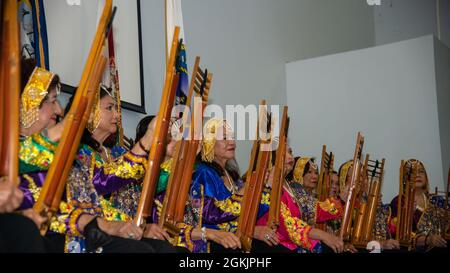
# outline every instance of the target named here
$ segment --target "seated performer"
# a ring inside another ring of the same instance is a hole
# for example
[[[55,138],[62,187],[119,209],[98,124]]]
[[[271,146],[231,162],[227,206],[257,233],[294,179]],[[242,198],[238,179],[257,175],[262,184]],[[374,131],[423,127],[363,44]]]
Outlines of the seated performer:
[[[227,252],[232,250],[237,251],[242,247],[239,239],[234,233],[237,228],[237,221],[240,213],[242,196],[244,189],[237,165],[234,160],[236,146],[231,127],[223,120],[214,118],[205,123],[204,136],[202,140],[201,159],[199,158],[193,178],[190,190],[190,199],[193,215],[193,225],[196,229],[201,228],[201,241],[196,241],[198,252]],[[268,198],[263,197],[261,207],[268,206]]]
[[[333,225],[342,218],[343,210],[342,203],[339,198],[331,197],[328,198],[322,202],[317,201],[316,190],[318,183],[318,179],[319,175],[318,171],[318,167],[313,158],[304,157],[306,158],[297,157],[295,160],[295,168],[291,171],[287,177],[288,181],[292,182],[291,184],[296,194],[296,197],[300,204],[302,221],[304,221],[313,227],[320,223],[325,223],[325,231],[329,232],[332,234],[337,235],[328,228],[328,225]],[[322,251],[325,252],[330,251],[325,245]],[[354,250],[350,245],[347,248]]]
[[[415,210],[413,216],[412,230],[413,234],[413,239],[416,250],[422,251],[434,248],[447,248],[447,241],[442,236],[439,231],[441,217],[437,215],[433,215],[433,211],[436,207],[432,205],[429,199],[429,183],[427,173],[424,164],[420,161],[415,159],[411,159],[406,161],[403,175],[406,176],[411,170],[414,164],[418,164],[418,174],[415,181],[415,194],[414,198]],[[392,236],[395,236],[396,232],[396,227],[398,208],[398,195],[391,202],[390,206],[392,211],[392,219],[390,227]]]
[[[28,136],[45,131],[49,128],[53,127],[62,116],[63,110],[57,98],[61,88],[59,76],[44,69],[36,67],[36,62],[32,59],[22,59],[22,81],[21,88],[22,92],[20,110],[20,136]]]
[[[382,250],[394,250],[400,248],[398,241],[394,239],[387,231],[389,229],[389,225],[391,217],[391,213],[388,205],[383,205],[380,198],[376,213],[374,225],[372,229],[372,234],[375,240],[379,242]],[[353,161],[349,160],[340,166],[339,171],[339,196],[344,204],[347,198],[350,185],[351,175],[353,167]],[[338,231],[340,227],[340,223],[336,226]],[[359,206],[357,201],[355,206]]]
[[[287,177],[288,181],[293,181],[292,186],[295,191],[298,200],[301,207],[302,220],[308,223],[309,225],[314,226],[318,223],[324,222],[341,218],[342,216],[343,208],[342,203],[338,199],[331,197],[323,202],[317,200],[315,191],[318,184],[318,167],[313,158],[296,158],[295,167]]]
[[[145,117],[140,120],[136,128],[136,133],[134,142],[136,143],[144,136],[147,131],[148,127],[152,120],[154,120],[155,116],[154,115],[150,115]]]
[[[127,217],[113,210],[103,209],[101,199],[97,193],[90,177],[89,169],[82,164],[83,157],[78,157],[69,176],[68,183],[67,202],[61,202],[56,219],[52,219],[48,233],[55,233],[63,238],[61,245],[58,239],[58,250],[69,252],[91,252],[95,251],[112,252],[155,252],[154,248],[147,243],[136,241],[143,236],[142,230],[131,223],[107,220],[105,216],[116,219],[120,216]],[[27,197],[21,207],[31,208],[39,197],[41,187],[45,181],[46,174],[53,160],[57,144],[39,134],[37,138],[28,137],[21,149],[21,159],[34,169],[38,168],[39,172],[27,173],[21,181],[21,187]]]
[[[321,248],[320,241],[330,247],[333,251],[339,253],[344,251],[344,244],[342,240],[335,236],[316,228],[312,227],[302,220],[301,204],[296,197],[296,192],[293,187],[292,182],[285,180],[282,191],[280,213],[280,224],[275,234],[267,234],[266,239],[270,240],[272,236],[277,236],[280,244],[292,251],[298,252],[300,253],[321,252]],[[290,147],[288,147],[285,159],[285,175],[292,171],[294,164],[294,159],[292,155],[292,151]],[[268,212],[257,221],[257,226],[267,226],[268,214]],[[271,175],[269,178],[269,184],[271,184]]]
[[[132,220],[134,213],[129,203],[120,203],[125,200],[120,198],[112,199],[117,206],[116,208],[107,200],[102,196],[108,196],[117,192],[131,185],[135,186],[139,184],[145,173],[148,153],[146,152],[149,148],[153,137],[154,125],[149,126],[145,134],[134,146],[129,152],[124,149],[119,147],[111,150],[102,145],[104,141],[117,130],[118,116],[116,97],[106,87],[102,86],[94,104],[94,108],[89,122],[83,136],[77,158],[76,162],[82,164],[81,169],[88,170],[89,178],[87,184],[92,183],[99,198],[97,200],[101,206],[106,219],[112,221],[121,221],[128,222]],[[143,235],[145,243],[149,244],[158,252],[174,252],[175,250],[168,242],[163,241],[168,235],[157,224],[147,224]],[[140,192],[136,191],[135,199],[139,200]],[[80,198],[73,195],[71,199]],[[69,102],[67,109],[71,106]],[[82,194],[82,192],[78,192],[75,194]],[[127,208],[122,210],[119,208]]]
[[[62,111],[57,98],[60,88],[59,77],[53,73],[41,68],[37,68],[33,59],[22,59],[22,91],[20,103],[20,129],[19,172],[21,181],[20,188],[24,193],[24,198],[20,207],[18,208],[20,212],[34,221],[39,228],[45,219],[35,212],[32,208],[33,201],[39,194],[38,188],[35,184],[41,187],[44,180],[46,171],[53,158],[53,154],[55,150],[54,141],[57,141],[61,135],[62,129],[61,123],[56,124],[58,117],[62,116]],[[44,238],[47,252],[63,252],[64,246],[64,236],[58,233],[58,222],[52,220],[52,227],[49,232]]]
[[[337,172],[333,170],[331,177],[331,184],[330,191],[329,195],[330,197],[339,198],[339,177]]]

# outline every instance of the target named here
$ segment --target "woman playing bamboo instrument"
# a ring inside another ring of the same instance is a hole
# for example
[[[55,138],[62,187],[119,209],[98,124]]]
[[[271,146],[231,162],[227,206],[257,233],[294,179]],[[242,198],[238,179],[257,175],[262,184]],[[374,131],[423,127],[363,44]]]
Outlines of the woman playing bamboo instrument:
[[[142,187],[140,179],[138,181],[121,188],[117,191],[112,193],[109,199],[113,207],[118,209],[124,212],[128,215],[132,217],[135,215],[138,205]],[[138,124],[136,131],[136,135],[134,143],[138,144],[148,154],[147,148],[142,146],[142,140],[149,130],[153,133],[155,128],[156,122],[155,116],[147,116],[141,120]],[[114,156],[115,157],[119,156],[126,152],[122,147],[118,146],[114,146],[112,150],[115,151]]]
[[[447,247],[447,242],[441,235],[439,231],[441,224],[439,223],[443,220],[443,216],[433,214],[434,211],[440,211],[429,200],[429,183],[427,173],[424,164],[418,160],[414,159],[410,159],[404,163],[404,174],[401,176],[406,177],[411,172],[413,167],[417,167],[418,172],[415,181],[415,193],[414,200],[415,208],[413,216],[412,231],[413,246],[415,245],[418,250],[426,250],[433,247],[442,248]],[[391,201],[392,216],[393,218],[391,222],[391,234],[395,236],[397,229],[396,222],[397,224],[398,202],[398,195]]]
[[[20,139],[19,160],[20,188],[24,192],[24,197],[22,203],[18,209],[26,216],[33,220],[39,228],[45,219],[35,212],[32,207],[39,194],[39,190],[44,182],[46,173],[52,160],[56,148],[55,143],[59,138],[62,132],[62,123],[56,123],[59,117],[62,116],[62,111],[57,98],[60,88],[59,77],[53,73],[44,69],[36,67],[35,61],[30,59],[22,59],[22,91],[20,103]],[[50,230],[44,238],[46,245],[46,251],[51,252],[62,252],[64,249],[64,231],[60,228],[64,222],[52,218]]]
[[[344,249],[344,244],[342,240],[335,236],[313,227],[307,224],[301,217],[301,204],[297,203],[295,190],[293,188],[292,182],[285,180],[282,192],[280,212],[280,225],[274,234],[267,234],[266,239],[269,240],[276,235],[281,245],[293,251],[302,253],[305,252],[320,252],[321,250],[320,242],[321,242],[327,245],[335,252],[341,253]],[[292,151],[290,147],[286,148],[285,167],[284,172],[286,176],[294,167],[294,159],[292,155]],[[257,226],[267,226],[268,213],[267,213],[257,221]],[[272,179],[270,174],[268,182],[270,184]]]
[[[389,230],[389,224],[391,220],[391,211],[389,205],[383,205],[380,198],[376,213],[374,225],[372,229],[372,235],[375,241],[379,242],[382,249],[388,250],[399,249],[400,247],[399,242],[391,237]],[[339,172],[339,189],[340,197],[343,203],[347,198],[349,189],[352,170],[353,161],[351,159],[340,166]],[[358,207],[359,203],[357,200],[355,207]]]
[[[141,238],[143,233],[141,229],[129,223],[111,220],[127,216],[113,209],[98,195],[91,178],[91,169],[83,164],[87,157],[81,153],[75,162],[67,183],[67,202],[61,202],[59,211],[55,220],[51,221],[50,231],[64,235],[61,248],[67,252],[82,252],[100,250],[104,252],[155,252],[154,248],[148,244],[135,240]],[[27,197],[23,205],[28,208],[34,205],[39,196],[41,187],[45,180],[47,170],[54,159],[57,143],[43,137],[30,140],[22,145],[23,161],[39,171],[24,175],[21,186]],[[135,164],[122,158],[118,158],[122,164],[117,163],[117,171],[123,170]],[[146,137],[151,141],[151,132]],[[111,179],[106,181],[114,181],[111,174]],[[110,177],[106,175],[100,178]]]
[[[152,209],[152,215],[150,221],[153,223],[159,223],[161,213],[170,175],[171,175],[173,163],[173,159],[177,137],[171,135],[174,133],[179,133],[181,119],[174,119],[172,121],[171,132],[168,136],[165,155],[163,162],[160,167],[160,171],[158,183],[156,188],[156,192]],[[194,229],[193,222],[194,224],[193,215],[189,201],[186,206],[184,219],[183,223],[178,223],[177,226],[180,230],[180,232],[175,245],[179,247],[187,249],[191,252],[201,252],[202,245],[201,236],[201,228]],[[164,237],[168,240],[169,235]],[[180,253],[182,249],[177,248]]]
[[[329,195],[330,197],[339,198],[339,177],[337,172],[333,170],[330,179],[331,185]]]
[[[208,240],[213,241],[213,252],[217,247],[216,243],[224,248],[230,248],[230,241],[221,237],[222,232],[212,228],[200,227],[201,223],[198,220],[203,218],[199,214],[199,210],[198,205],[201,203],[198,199],[194,202],[195,206],[195,210],[192,201],[188,200],[185,209],[183,223],[176,224],[180,229],[177,245],[186,248],[195,253],[204,252],[208,252]],[[176,141],[170,136],[167,144],[164,162],[161,166],[160,176],[156,192],[155,202],[153,207],[152,216],[152,221],[156,224],[159,220],[162,209],[168,183],[172,171],[174,148]],[[198,164],[195,164],[194,169],[194,177],[197,170]],[[179,133],[179,126],[174,126],[174,128],[178,128],[176,133]],[[222,152],[218,150],[218,155],[222,154]],[[228,238],[233,238],[231,233]],[[172,128],[172,133],[175,131]],[[231,156],[232,160],[235,158]],[[173,124],[176,125],[177,121]],[[214,140],[218,142],[219,140]]]
[[[232,249],[236,250],[242,247],[239,238],[233,234],[237,228],[237,221],[240,213],[242,196],[244,189],[243,184],[240,178],[236,164],[233,164],[235,155],[235,151],[236,145],[231,127],[226,121],[214,118],[205,123],[204,135],[202,140],[201,155],[197,164],[190,190],[190,201],[194,215],[193,220],[193,224],[196,228],[192,233],[193,239],[201,239],[200,241],[196,241],[198,252],[222,252]],[[267,198],[263,197],[260,207],[264,212],[264,207],[268,207]]]
[[[323,202],[319,202],[315,196],[315,192],[318,181],[318,167],[313,158],[304,157],[306,158],[297,158],[296,160],[294,169],[287,175],[287,180],[292,182],[293,189],[295,190],[296,196],[301,206],[301,218],[310,225],[314,226],[318,223],[326,222],[332,220],[338,219],[342,217],[343,209],[341,201],[333,197],[328,198]]]
[[[94,188],[96,197],[91,199],[93,204],[101,206],[103,215],[108,220],[126,226],[126,237],[132,239],[144,237],[143,241],[158,252],[175,252],[168,242],[162,241],[169,236],[155,224],[148,224],[143,231],[130,222],[133,215],[132,204],[126,204],[116,203],[119,208],[125,208],[129,210],[120,210],[111,205],[103,196],[113,195],[118,191],[132,185],[136,186],[143,177],[148,155],[147,150],[153,138],[154,124],[150,124],[145,134],[130,151],[114,149],[115,153],[102,145],[105,140],[117,130],[118,116],[116,97],[108,89],[102,86],[95,102],[91,117],[82,139],[75,166],[79,166],[83,174],[82,178],[89,181],[70,180],[73,176],[69,176],[69,189],[68,198],[74,206],[82,209],[87,206],[82,205],[87,193],[92,197]]]

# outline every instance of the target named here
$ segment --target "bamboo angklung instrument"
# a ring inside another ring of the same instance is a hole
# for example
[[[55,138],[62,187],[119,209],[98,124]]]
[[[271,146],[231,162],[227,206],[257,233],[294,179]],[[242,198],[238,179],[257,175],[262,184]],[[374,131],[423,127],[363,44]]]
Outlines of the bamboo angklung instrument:
[[[19,113],[20,89],[20,51],[19,38],[18,15],[17,11],[18,9],[16,0],[7,0],[0,4],[2,8],[0,15],[2,15],[1,38],[1,45],[0,84],[0,173],[0,177],[7,177],[8,180],[16,185],[19,185],[18,172],[19,132]]]
[[[354,223],[351,223],[352,236],[351,240],[354,245],[360,243],[362,235],[365,214],[366,214],[367,205],[368,187],[368,177],[367,172],[369,159],[369,155],[366,154],[365,162],[360,172],[359,179],[357,180],[356,193],[356,200],[358,203],[358,207],[352,207],[350,211],[356,211],[356,214]],[[356,205],[356,202],[353,204]]]
[[[326,151],[326,145],[323,145],[322,154],[321,164],[317,189],[317,198],[319,202],[324,202],[328,197],[329,199],[329,194],[331,186],[331,178],[333,170],[334,159],[334,155],[332,152],[328,153]],[[326,229],[326,223],[318,223],[317,228],[324,230]]]
[[[201,120],[196,121],[193,115],[183,114],[182,121],[182,132],[185,132],[185,129],[189,128],[187,137],[177,141],[175,148],[171,170],[160,216],[159,217],[159,225],[167,230],[172,237],[176,238],[179,234],[179,229],[176,224],[183,222],[184,215],[184,211],[190,184],[190,180],[182,179],[186,174],[186,169],[191,170],[191,178],[197,150],[192,149],[193,144],[194,128],[201,125],[203,118],[203,111],[206,106],[209,94],[209,90],[211,86],[212,76],[207,70],[203,72],[199,65],[201,57],[197,57],[195,62],[186,105],[190,106],[195,91],[195,97],[200,99],[201,105],[201,109],[195,109],[201,113]],[[189,117],[192,120],[189,122]]]
[[[99,86],[107,61],[104,55],[106,41],[108,33],[112,26],[112,22],[116,9],[112,10],[112,0],[106,0],[102,15],[100,19],[96,34],[82,75],[78,89],[76,93],[70,110],[66,118],[66,123],[52,163],[47,175],[39,197],[33,208],[42,215],[47,217],[48,221],[41,228],[41,234],[45,234],[48,228],[49,221],[58,210],[65,189],[66,181],[71,170],[74,159],[84,130],[89,118],[93,104],[95,93],[99,91]]]
[[[270,197],[269,215],[267,225],[271,230],[277,230],[279,225],[279,216],[280,212],[282,191],[285,181],[285,176],[284,172],[287,138],[289,127],[288,108],[286,105],[284,108],[282,122],[281,127],[284,127],[286,129],[283,134],[279,136],[279,144],[278,148],[276,152],[276,160],[274,168],[274,172],[272,186]]]
[[[271,124],[272,123],[271,116],[267,111],[266,101],[264,100],[260,103],[259,116],[259,121],[257,125],[257,130],[256,139],[253,144],[249,167],[247,174],[241,208],[241,212],[238,219],[238,226],[236,236],[239,237],[241,242],[243,251],[250,252],[252,244],[252,240],[258,211],[267,171],[268,171],[270,160],[271,150],[266,148],[272,143]],[[282,126],[280,129],[280,137],[285,131],[286,122],[282,122]],[[260,132],[260,128],[265,128],[266,132]]]
[[[175,73],[175,62],[179,41],[178,36],[179,38],[180,27],[175,27],[174,35],[169,58],[169,62],[166,67],[165,82],[163,89],[161,101],[156,123],[155,131],[148,159],[148,164],[143,182],[141,194],[136,214],[133,220],[136,225],[140,226],[145,224],[145,218],[150,215],[160,171],[160,166],[164,157],[167,136],[170,123],[171,114],[174,103],[176,90],[178,86],[179,75]]]
[[[203,73],[205,78],[199,88],[197,84],[194,87],[194,91],[201,100],[194,101],[194,108],[201,111],[195,110],[191,124],[195,124],[191,130],[191,135],[195,136],[189,142],[189,147],[185,163],[184,174],[181,179],[181,185],[178,190],[178,198],[175,210],[175,221],[178,223],[183,221],[186,203],[188,199],[188,195],[194,169],[195,161],[202,137],[202,123],[209,96],[210,89],[213,77],[213,75],[206,70]],[[201,81],[199,77],[200,73],[197,73],[197,80]]]
[[[385,160],[384,157],[381,161],[377,160],[375,161],[369,160],[368,172],[369,176],[369,192],[367,206],[367,211],[364,218],[364,224],[362,232],[362,239],[364,243],[366,243],[374,239],[372,236],[372,232],[375,222],[377,210],[380,204],[380,199],[381,189],[383,184],[384,170]]]
[[[322,154],[321,166],[319,175],[319,179],[317,189],[317,196],[318,200],[322,202],[326,200],[329,196],[330,189],[331,185],[331,181],[330,181],[333,170],[334,159],[334,155],[332,152],[328,153],[326,151],[326,145],[323,145]]]
[[[415,210],[414,202],[415,196],[415,183],[416,177],[418,173],[418,166],[417,162],[412,161],[404,162],[402,159],[400,168],[399,191],[397,213],[397,221],[396,240],[398,240],[401,246],[410,248],[412,245],[412,232],[413,218]],[[405,165],[411,163],[409,167]]]
[[[363,172],[366,177],[361,176],[367,184],[362,183],[363,188],[360,192],[360,206],[358,210],[352,241],[353,245],[359,248],[365,248],[368,242],[372,240],[372,232],[375,221],[377,209],[378,209],[380,194],[382,183],[385,160],[380,161],[369,160],[369,156],[367,154],[365,165]]]
[[[364,137],[359,131],[357,138],[356,146],[353,160],[352,175],[351,173],[350,186],[349,191],[345,206],[344,211],[340,233],[340,238],[348,243],[351,239],[351,224],[354,206],[356,198],[357,192],[357,187],[358,181],[360,177],[361,163],[362,153],[364,142]]]

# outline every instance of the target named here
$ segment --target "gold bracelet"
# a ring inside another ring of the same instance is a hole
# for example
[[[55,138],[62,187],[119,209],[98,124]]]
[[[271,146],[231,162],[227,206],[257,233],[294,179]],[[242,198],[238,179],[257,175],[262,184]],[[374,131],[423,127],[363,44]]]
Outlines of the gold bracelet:
[[[81,215],[85,214],[85,212],[84,211],[80,209],[76,209],[70,214],[69,221],[69,229],[70,231],[73,236],[81,237],[82,235],[78,228],[78,226],[77,222]]]

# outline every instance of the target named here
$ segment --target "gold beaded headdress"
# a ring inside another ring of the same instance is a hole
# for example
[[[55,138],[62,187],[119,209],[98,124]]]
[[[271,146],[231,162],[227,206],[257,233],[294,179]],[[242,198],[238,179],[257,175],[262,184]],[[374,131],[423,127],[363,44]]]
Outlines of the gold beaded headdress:
[[[424,164],[420,161],[416,159],[408,159],[404,164],[404,171],[403,176],[404,176],[411,170],[413,166],[418,164],[418,165],[422,166],[425,172],[425,175],[427,179],[426,186],[426,192],[429,193],[429,185],[428,178]]]
[[[226,121],[222,119],[212,118],[205,124],[204,133],[202,141],[202,145],[201,154],[202,160],[208,162],[212,162],[214,158],[214,148],[217,137],[217,134],[220,128],[224,128],[231,131],[231,127]]]
[[[343,192],[345,187],[346,179],[349,170],[353,165],[353,160],[350,160],[343,164],[340,170],[339,177],[339,184],[340,192]]]
[[[39,118],[39,108],[42,102],[48,93],[48,89],[55,75],[52,73],[40,67],[36,67],[33,72],[28,81],[21,96],[20,111],[20,122],[23,128],[30,128]],[[59,90],[56,91],[59,93]]]
[[[310,162],[311,167],[315,169],[317,169],[317,164],[314,163],[310,157],[307,157],[303,158],[298,158],[294,168],[293,175],[294,182],[296,182],[302,185],[303,185],[303,177],[305,168],[308,162]]]
[[[109,92],[107,87],[103,85],[100,85],[99,89],[95,96],[93,104],[93,110],[92,108],[93,118],[87,123],[87,128],[90,133],[92,133],[97,129],[99,125],[101,120],[100,109],[101,109],[100,104],[100,89],[103,89],[108,95],[114,99],[117,99],[113,92]]]

